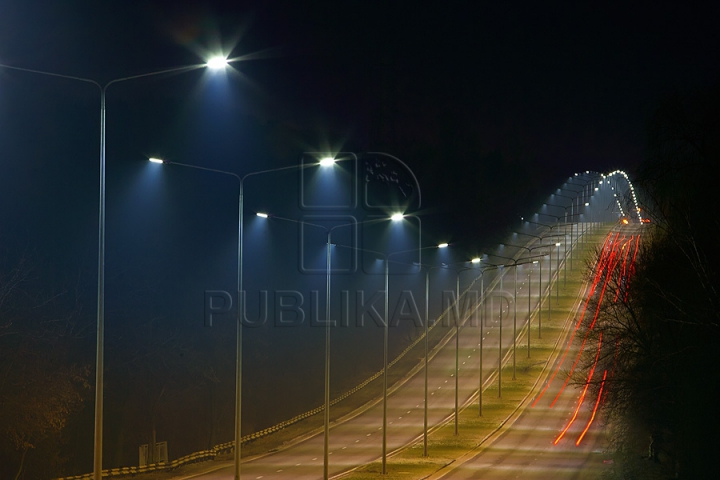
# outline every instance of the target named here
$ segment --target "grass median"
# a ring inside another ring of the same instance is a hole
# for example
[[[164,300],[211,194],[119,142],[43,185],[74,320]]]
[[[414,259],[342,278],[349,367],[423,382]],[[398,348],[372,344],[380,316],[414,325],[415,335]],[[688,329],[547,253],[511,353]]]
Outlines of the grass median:
[[[526,344],[518,343],[516,380],[512,380],[512,365],[510,361],[503,367],[502,398],[498,394],[497,377],[483,392],[483,416],[478,416],[479,411],[477,399],[459,412],[459,435],[454,435],[454,423],[450,421],[428,435],[428,457],[423,457],[423,443],[419,442],[404,448],[390,456],[387,463],[387,479],[421,479],[431,475],[477,447],[502,426],[524,398],[528,395],[550,357],[560,336],[565,334],[564,324],[575,303],[579,289],[583,286],[586,261],[592,258],[595,245],[604,239],[604,235],[592,235],[592,241],[581,251],[574,269],[567,272],[567,286],[564,281],[564,276],[560,275],[560,294],[557,298],[553,287],[552,300],[552,318],[547,320],[547,309],[543,310],[542,338],[537,338],[537,322],[532,331],[530,358],[526,355]],[[373,479],[382,473],[380,460],[354,470],[342,478],[357,480]]]
[[[575,269],[567,271],[567,283],[561,270],[559,298],[553,286],[552,293],[552,316],[548,319],[546,297],[542,315],[542,338],[537,338],[537,317],[534,317],[531,341],[531,357],[527,358],[526,338],[519,340],[518,345],[516,380],[512,380],[512,364],[503,368],[502,398],[498,397],[497,379],[483,391],[483,417],[478,416],[477,400],[459,413],[459,435],[455,436],[453,422],[436,429],[429,437],[429,457],[422,457],[422,442],[406,447],[392,456],[388,461],[388,478],[414,479],[428,476],[474,448],[502,424],[529,392],[550,355],[557,340],[563,331],[562,327],[575,302],[579,288],[583,285],[586,261],[592,257],[595,246],[604,239],[604,234],[589,235],[588,242],[584,248],[580,248],[573,263]],[[285,447],[322,431],[324,418],[321,413],[309,417],[269,435],[243,444],[243,458],[265,454]],[[382,394],[382,375],[364,387],[332,407],[330,411],[331,422],[336,422],[375,403]],[[424,341],[420,341],[388,370],[388,385],[394,385],[406,378],[416,368],[424,357]],[[357,479],[376,478],[381,471],[381,465],[378,461],[361,467],[349,474],[346,478]],[[189,465],[170,472],[157,473],[153,475],[139,475],[135,478],[168,478],[210,468],[206,465]],[[449,328],[439,326],[430,330],[429,339],[430,349],[449,339]],[[217,456],[214,463],[232,460],[232,453]]]

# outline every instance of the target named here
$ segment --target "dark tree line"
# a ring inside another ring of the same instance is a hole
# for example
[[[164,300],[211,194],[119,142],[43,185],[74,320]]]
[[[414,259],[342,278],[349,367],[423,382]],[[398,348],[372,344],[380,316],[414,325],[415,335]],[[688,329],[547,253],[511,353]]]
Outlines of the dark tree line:
[[[77,324],[77,309],[65,307],[69,292],[51,293],[41,292],[37,284],[37,271],[27,255],[3,255],[0,264],[0,478],[48,478],[56,474],[66,466],[66,458],[60,453],[71,440],[63,433],[81,408],[89,390],[90,369],[85,361],[75,353],[82,336]]]
[[[610,430],[611,445],[616,453],[613,478],[716,478],[716,453],[720,445],[716,424],[720,385],[720,364],[718,360],[718,342],[720,338],[720,280],[717,269],[720,264],[720,220],[715,210],[720,157],[720,87],[690,95],[677,94],[665,100],[652,118],[649,129],[647,158],[637,175],[636,184],[644,200],[644,214],[650,216],[652,222],[645,228],[632,279],[626,283],[615,275],[610,281],[608,291],[621,291],[615,302],[612,294],[603,303],[599,320],[590,335],[597,337],[602,331],[604,344],[598,371],[608,370],[602,410]],[[592,382],[596,395],[602,385],[597,375]]]
[[[5,248],[0,256],[0,479],[41,479],[90,472],[92,467],[94,397],[95,309],[83,309],[84,302],[94,307],[94,301],[85,301],[76,293],[77,285],[56,291],[51,290],[47,268],[36,254],[24,254]],[[200,335],[187,336],[180,321],[154,316],[148,310],[122,319],[112,312],[112,321],[106,324],[112,334],[106,336],[104,467],[138,464],[138,445],[168,440],[171,458],[207,448],[232,438],[232,425],[220,418],[231,418],[232,406],[226,399],[230,395],[218,388],[217,366],[233,363],[216,357],[229,348],[218,338],[202,339],[209,334],[198,328]],[[151,448],[149,462],[156,461]],[[223,383],[232,384],[232,374]]]

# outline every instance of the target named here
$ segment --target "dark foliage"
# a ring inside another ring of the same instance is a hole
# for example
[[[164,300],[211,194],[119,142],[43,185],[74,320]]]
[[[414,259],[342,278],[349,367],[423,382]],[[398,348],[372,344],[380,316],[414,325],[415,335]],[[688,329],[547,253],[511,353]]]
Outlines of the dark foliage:
[[[65,305],[68,295],[41,293],[34,280],[33,267],[25,256],[3,255],[0,267],[0,478],[47,478],[61,474],[65,461],[59,452],[69,440],[65,434],[67,425],[81,408],[89,386],[88,379],[90,372],[88,366],[73,356],[79,340],[75,321],[78,311]],[[19,259],[8,264],[7,258]]]
[[[653,221],[643,235],[635,271],[628,285],[614,277],[609,284],[609,291],[621,291],[616,301],[605,298],[598,322],[591,335],[603,334],[604,345],[599,368],[609,371],[603,410],[612,432],[612,441],[617,452],[615,476],[623,478],[715,478],[714,455],[720,445],[713,426],[717,405],[716,392],[720,391],[720,365],[717,359],[717,345],[720,338],[720,284],[716,267],[720,262],[718,247],[720,223],[708,200],[715,194],[720,155],[720,88],[692,96],[676,95],[665,102],[652,119],[649,132],[649,156],[638,176],[636,185],[645,197],[645,211]],[[601,387],[596,380],[593,386],[596,391]]]

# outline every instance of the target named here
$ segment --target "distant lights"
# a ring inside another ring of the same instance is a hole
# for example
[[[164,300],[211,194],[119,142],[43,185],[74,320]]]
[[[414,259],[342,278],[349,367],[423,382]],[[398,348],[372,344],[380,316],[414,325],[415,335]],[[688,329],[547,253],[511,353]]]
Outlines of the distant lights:
[[[478,257],[474,257],[476,258],[471,259],[471,263],[476,264],[481,262],[481,259]]]
[[[609,177],[615,175],[622,175],[628,183],[630,190],[633,203],[635,206],[639,221],[644,224],[643,219],[637,199],[634,187],[627,174],[627,173],[621,170],[616,170],[602,177],[604,178]],[[617,194],[612,194],[616,199],[617,204],[621,214],[624,218],[625,213],[620,202],[617,198]],[[613,191],[616,188],[611,187]]]
[[[557,242],[556,244],[555,242],[555,246],[561,246],[561,242]]]

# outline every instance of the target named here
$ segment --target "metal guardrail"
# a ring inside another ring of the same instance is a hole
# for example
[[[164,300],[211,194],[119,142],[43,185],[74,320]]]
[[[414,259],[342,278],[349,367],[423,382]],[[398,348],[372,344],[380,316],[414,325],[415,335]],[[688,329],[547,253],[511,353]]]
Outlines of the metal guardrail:
[[[192,453],[169,462],[161,462],[140,467],[123,467],[102,470],[102,477],[112,477],[133,476],[139,474],[160,471],[172,470],[181,466],[202,461],[213,460],[218,454],[233,451],[235,440],[214,446],[212,449]],[[241,443],[247,443],[269,435],[324,411],[323,405],[264,429],[241,437]],[[382,369],[351,389],[343,393],[330,402],[330,406],[333,406],[357,392],[381,376],[384,371]],[[396,364],[426,337],[424,332],[387,364],[389,369]],[[93,473],[81,475],[62,477],[53,480],[89,480],[93,479]],[[453,306],[449,305],[437,318],[433,324],[428,327],[428,335],[449,312]],[[465,295],[475,283],[476,277],[461,295]]]
[[[161,462],[140,467],[123,467],[102,470],[102,477],[112,477],[133,476],[139,474],[160,471],[172,470],[181,466],[202,461],[213,460],[217,455],[234,450],[235,441],[231,441],[217,445],[211,449],[192,453],[169,462]],[[272,426],[244,436],[240,439],[243,444],[253,441],[278,431],[324,411],[324,405],[313,409]],[[331,401],[329,405],[333,406],[357,392],[381,376],[383,372],[382,369],[351,389],[343,393]],[[426,336],[424,332],[388,364],[388,369],[396,364]],[[93,479],[93,473],[79,475],[60,477],[53,480],[89,480]],[[451,307],[449,306],[428,329],[428,333],[447,315]]]

